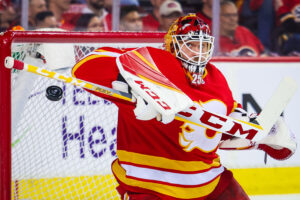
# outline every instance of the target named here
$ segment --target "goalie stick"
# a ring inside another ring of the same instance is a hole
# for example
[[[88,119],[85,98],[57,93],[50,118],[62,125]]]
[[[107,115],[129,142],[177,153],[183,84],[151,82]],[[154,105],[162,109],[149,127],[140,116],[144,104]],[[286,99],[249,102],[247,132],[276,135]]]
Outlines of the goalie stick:
[[[177,113],[175,119],[186,122],[226,134],[257,141],[267,136],[268,132],[265,132],[262,126],[255,124],[234,119],[230,117],[210,112],[206,110],[198,104],[193,104],[195,105],[181,112]],[[11,57],[6,57],[4,64],[6,68],[13,69],[11,68],[27,71],[39,75],[75,85],[84,88],[117,98],[132,102],[134,102],[131,94],[126,93],[103,86],[68,76],[52,71],[24,63]],[[289,91],[291,87],[295,88],[290,92],[284,94],[288,96],[283,103],[277,103],[272,105],[283,105],[272,109],[283,109],[275,113],[281,113],[288,102],[296,91],[297,85],[292,79],[288,79],[288,85],[284,80],[283,86],[278,88],[281,91],[274,92],[280,94],[285,91]],[[280,98],[273,101],[280,102],[282,98]],[[263,116],[269,117],[268,112]],[[272,117],[277,119],[280,115]],[[147,88],[150,90],[152,88]]]
[[[6,57],[5,62],[5,67],[11,69],[23,70],[32,73],[60,81],[84,88],[104,94],[128,101],[134,102],[132,98],[132,95],[124,92],[115,90],[110,88],[85,81],[56,72],[52,71],[39,67],[24,63],[11,57]]]
[[[297,82],[291,78],[289,77],[284,77],[280,84],[279,84],[277,89],[272,95],[266,104],[264,108],[260,113],[256,119],[257,122],[263,127],[266,132],[269,132],[285,108],[292,97],[295,93],[298,87]]]

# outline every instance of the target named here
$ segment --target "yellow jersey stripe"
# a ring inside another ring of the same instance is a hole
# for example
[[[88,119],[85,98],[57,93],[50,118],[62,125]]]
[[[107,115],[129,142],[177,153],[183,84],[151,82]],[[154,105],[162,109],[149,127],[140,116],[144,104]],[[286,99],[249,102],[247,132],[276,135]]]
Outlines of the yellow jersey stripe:
[[[210,169],[210,168],[215,167],[219,167],[220,165],[220,159],[218,158],[214,159],[212,163],[208,164],[202,161],[186,161],[174,160],[166,158],[160,157],[141,154],[122,150],[118,150],[117,153],[120,162],[127,162],[140,165],[151,166],[151,167],[164,169],[175,170],[186,172],[193,172]]]
[[[215,188],[219,182],[220,176],[219,176],[208,184],[196,187],[184,187],[172,186],[159,183],[149,182],[142,181],[126,177],[126,172],[119,164],[117,160],[112,164],[112,170],[119,180],[124,183],[130,186],[143,188],[145,189],[149,189],[156,192],[169,196],[175,197],[177,198],[188,199],[197,198],[206,196],[212,192]]]

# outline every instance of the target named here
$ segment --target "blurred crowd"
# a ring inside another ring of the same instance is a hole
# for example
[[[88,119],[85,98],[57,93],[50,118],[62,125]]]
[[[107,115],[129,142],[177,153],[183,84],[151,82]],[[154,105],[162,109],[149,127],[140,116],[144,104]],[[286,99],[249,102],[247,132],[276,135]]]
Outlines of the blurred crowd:
[[[220,0],[219,31],[219,55],[226,56],[300,56],[300,0]],[[22,0],[0,0],[0,27],[1,31],[12,30],[33,30],[49,28],[58,28],[70,31],[112,31],[113,11],[113,0],[28,0],[28,17],[26,21],[26,27],[22,26]],[[174,21],[179,17],[187,13],[195,13],[212,27],[213,9],[213,0],[120,0],[119,21],[118,31],[161,31],[166,32]]]

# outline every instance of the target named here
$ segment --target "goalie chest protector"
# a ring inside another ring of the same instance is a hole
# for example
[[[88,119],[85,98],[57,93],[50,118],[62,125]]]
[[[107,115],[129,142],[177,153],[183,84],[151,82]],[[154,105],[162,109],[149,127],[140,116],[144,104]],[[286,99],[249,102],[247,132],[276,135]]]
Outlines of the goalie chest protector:
[[[221,164],[216,151],[221,138],[221,134],[195,125],[175,120],[168,124],[163,124],[155,119],[147,121],[137,120],[133,112],[135,105],[112,97],[108,98],[92,92],[96,95],[107,98],[115,103],[119,107],[117,134],[117,153],[118,159],[113,162],[112,166],[112,170],[120,185],[128,190],[135,192],[147,193],[151,193],[159,196],[163,199],[203,199],[212,192],[220,180],[220,175],[226,170]],[[234,101],[230,90],[225,79],[219,70],[210,63],[207,64],[205,77],[204,78],[205,83],[198,88],[192,88],[186,78],[180,63],[175,57],[168,52],[155,48],[147,47],[150,54],[156,65],[163,74],[174,84],[184,92],[196,103],[214,112],[227,115],[230,113],[234,106]],[[109,48],[101,48],[82,60],[73,67],[73,75],[78,78],[109,87],[112,87],[111,82],[117,79],[119,72],[115,61],[117,56],[125,52],[117,49]]]

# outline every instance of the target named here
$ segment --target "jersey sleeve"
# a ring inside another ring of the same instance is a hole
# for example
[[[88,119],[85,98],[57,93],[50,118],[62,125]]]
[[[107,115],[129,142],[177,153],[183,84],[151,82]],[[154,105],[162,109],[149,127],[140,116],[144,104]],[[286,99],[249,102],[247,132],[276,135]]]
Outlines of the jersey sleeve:
[[[111,48],[99,48],[85,57],[76,64],[74,66],[72,70],[72,76],[79,79],[100,85],[107,87],[112,88],[112,82],[118,79],[119,72],[118,68],[116,64],[116,58],[127,50],[122,50]],[[111,96],[105,95],[101,93],[96,92],[84,89],[95,95],[115,102],[124,101],[126,100],[121,100]]]

